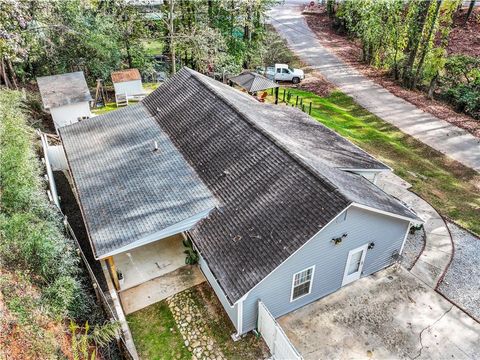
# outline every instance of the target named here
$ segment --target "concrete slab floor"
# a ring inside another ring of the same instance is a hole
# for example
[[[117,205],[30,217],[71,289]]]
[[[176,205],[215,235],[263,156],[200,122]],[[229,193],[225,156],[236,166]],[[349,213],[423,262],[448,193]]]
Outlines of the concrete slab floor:
[[[118,255],[114,255],[114,260],[117,271],[121,271],[124,276],[124,283],[119,287],[124,290],[140,284],[173,271],[181,267],[185,266],[185,256],[184,252],[185,248],[182,242],[182,236],[178,234],[140,247]]]
[[[278,319],[281,326],[298,351],[307,359],[480,359],[480,325],[400,266],[397,270],[390,268],[368,277],[359,280],[328,296]]]
[[[184,266],[172,272],[163,275],[134,287],[119,292],[119,294],[125,314],[129,314],[174,295],[189,288],[199,284],[206,280],[198,266]]]

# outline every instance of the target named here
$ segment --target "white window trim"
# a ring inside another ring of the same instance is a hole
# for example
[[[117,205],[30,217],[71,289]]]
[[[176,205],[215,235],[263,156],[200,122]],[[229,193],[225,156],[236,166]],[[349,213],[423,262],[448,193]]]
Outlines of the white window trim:
[[[292,302],[300,299],[311,294],[313,283],[315,271],[315,265],[312,266],[307,268],[306,268],[293,274],[292,279],[291,291],[290,302]],[[294,299],[293,300],[294,286],[295,276],[303,272],[310,270],[311,269],[312,269],[312,273],[309,286],[309,292]]]

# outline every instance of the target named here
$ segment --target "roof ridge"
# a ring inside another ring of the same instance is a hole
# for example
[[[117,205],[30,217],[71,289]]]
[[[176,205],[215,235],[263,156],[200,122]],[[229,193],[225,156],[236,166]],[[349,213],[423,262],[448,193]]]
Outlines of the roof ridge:
[[[336,192],[342,196],[346,200],[351,202],[351,200],[340,191],[338,187],[320,173],[312,166],[303,161],[300,157],[289,150],[286,146],[281,143],[266,131],[260,127],[251,120],[234,104],[225,96],[216,91],[206,82],[204,81],[197,75],[206,76],[195,72],[187,67],[184,67],[190,74],[196,81],[203,85],[211,92],[218,96],[221,100],[235,111],[246,123],[259,132],[276,146],[293,159],[297,164],[301,166],[319,180],[325,183],[331,190]]]

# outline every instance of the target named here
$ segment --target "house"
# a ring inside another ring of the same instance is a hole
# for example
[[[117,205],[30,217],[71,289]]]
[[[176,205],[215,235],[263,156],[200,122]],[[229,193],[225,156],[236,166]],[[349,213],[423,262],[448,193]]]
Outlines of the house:
[[[61,127],[75,123],[82,119],[89,118],[91,115],[89,102],[92,100],[84,75],[82,71],[37,78],[37,81],[44,108],[51,113],[56,131]]]
[[[150,257],[157,257],[168,250],[161,244],[171,235],[181,233],[190,238],[199,254],[199,267],[217,295],[239,335],[256,329],[259,299],[274,317],[278,317],[327,295],[363,276],[367,276],[393,264],[401,254],[411,222],[422,222],[413,212],[374,184],[376,176],[389,168],[362,150],[297,109],[285,106],[262,104],[246,94],[191,70],[185,67],[138,104],[60,129],[60,133],[96,260],[107,261],[111,269],[127,251],[138,267]],[[145,247],[151,247],[140,256],[134,254]]]
[[[114,87],[116,99],[120,96],[125,96],[127,100],[139,100],[143,98],[146,93],[143,87],[140,73],[138,69],[126,69],[111,73],[111,77]]]

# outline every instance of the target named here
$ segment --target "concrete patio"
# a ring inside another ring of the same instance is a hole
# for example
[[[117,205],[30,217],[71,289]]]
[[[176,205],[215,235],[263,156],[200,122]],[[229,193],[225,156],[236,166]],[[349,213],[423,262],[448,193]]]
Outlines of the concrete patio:
[[[184,266],[174,271],[123,291],[120,291],[119,294],[125,314],[129,314],[172,296],[189,288],[202,283],[206,280],[198,266]]]
[[[182,242],[182,236],[178,234],[115,256],[114,260],[117,271],[121,271],[124,276],[124,281],[120,286],[119,295],[125,314],[134,312],[205,281],[204,277],[198,267],[185,265],[185,248]]]
[[[305,359],[404,359],[476,359],[480,351],[480,325],[429,287],[401,267],[396,270],[392,267],[376,274],[359,280],[324,298],[280,318],[279,322],[286,334]]]
[[[181,267],[185,266],[185,256],[184,252],[185,248],[182,242],[182,236],[178,234],[173,236],[163,239],[157,241],[114,256],[114,261],[117,271],[121,271],[124,276],[124,283],[120,285],[120,290],[122,291],[138,285],[171,272]]]

